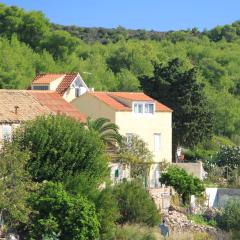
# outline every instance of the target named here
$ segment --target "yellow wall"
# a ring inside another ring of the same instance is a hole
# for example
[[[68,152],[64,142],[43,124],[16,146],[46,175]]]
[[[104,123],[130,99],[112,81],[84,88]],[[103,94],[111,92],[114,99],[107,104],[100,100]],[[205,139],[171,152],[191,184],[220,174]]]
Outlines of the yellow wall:
[[[161,162],[165,160],[171,163],[172,159],[172,123],[171,112],[156,112],[152,115],[147,115],[135,114],[132,112],[116,112],[116,119],[115,123],[119,126],[120,132],[122,135],[126,135],[128,133],[134,133],[140,136],[148,145],[149,150],[153,153],[154,157],[154,162]],[[161,133],[161,150],[158,152],[154,152],[154,133]]]
[[[57,79],[56,80],[51,82],[49,86],[49,90],[51,90],[55,91],[63,79],[63,77],[61,77]]]
[[[95,97],[87,93],[79,97],[74,99],[71,103],[72,104],[82,113],[87,117],[89,116],[94,119],[102,117],[110,119],[113,122],[115,122],[115,110],[110,107],[106,104],[102,102]]]

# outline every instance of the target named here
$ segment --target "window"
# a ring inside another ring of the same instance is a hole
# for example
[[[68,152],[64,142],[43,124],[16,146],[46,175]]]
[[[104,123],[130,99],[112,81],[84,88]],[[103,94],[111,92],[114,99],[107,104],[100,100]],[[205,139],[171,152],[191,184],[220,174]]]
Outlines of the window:
[[[134,103],[133,108],[134,113],[141,114],[153,114],[154,112],[154,103],[146,103],[140,102],[142,103]]]
[[[77,87],[75,89],[75,97],[79,97],[80,95],[80,89],[81,88]]]
[[[128,133],[126,134],[127,140],[128,147],[129,146],[131,146],[133,137],[133,133]]]
[[[154,133],[154,150],[155,152],[159,152],[161,148],[161,134],[159,133]]]
[[[146,103],[145,106],[145,113],[148,113],[153,114],[154,112],[154,104],[150,103],[152,104],[148,103]]]
[[[48,90],[49,88],[49,87],[45,85],[46,86],[42,85],[38,85],[40,86],[37,85],[35,86],[33,86],[33,90]]]
[[[143,113],[143,104],[141,103],[135,103],[134,106],[134,112],[137,113]]]
[[[12,126],[10,125],[3,125],[2,128],[2,132],[3,140],[9,141],[10,139],[11,141],[12,130]]]

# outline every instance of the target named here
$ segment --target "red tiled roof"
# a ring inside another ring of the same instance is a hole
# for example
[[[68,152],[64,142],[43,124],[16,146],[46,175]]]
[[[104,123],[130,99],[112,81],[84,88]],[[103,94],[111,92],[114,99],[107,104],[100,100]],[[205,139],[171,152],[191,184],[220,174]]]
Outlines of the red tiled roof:
[[[110,96],[107,92],[90,92],[88,93],[92,95],[93,96],[94,96],[108,105],[112,107],[117,110],[125,111],[129,111],[132,110],[128,107],[124,105]]]
[[[61,82],[57,88],[56,91],[62,96],[65,92],[70,86],[73,81],[77,76],[77,74],[75,73],[71,74],[66,74]]]
[[[35,84],[48,84],[60,78],[65,76],[67,74],[40,74],[38,75],[34,78],[34,79],[32,83]]]
[[[123,103],[117,100],[120,98],[125,99],[131,101],[148,101],[155,102],[156,106],[156,111],[165,112],[171,112],[172,110],[163,104],[153,99],[145,94],[141,92],[90,92],[89,94],[96,97],[111,107],[117,110],[122,111],[131,111],[131,108],[123,104]]]
[[[40,91],[42,90],[37,91],[33,90],[29,90],[28,93],[36,98],[41,104],[45,106],[52,111],[58,114],[61,114],[72,117],[76,119],[81,121],[85,121],[86,120],[85,116],[81,113],[73,106],[62,98],[59,94],[53,91]]]

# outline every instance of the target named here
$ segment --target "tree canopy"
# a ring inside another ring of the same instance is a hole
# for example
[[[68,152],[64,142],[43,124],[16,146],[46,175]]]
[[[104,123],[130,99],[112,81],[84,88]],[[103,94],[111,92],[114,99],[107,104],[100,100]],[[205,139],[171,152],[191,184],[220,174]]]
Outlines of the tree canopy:
[[[27,167],[34,180],[39,181],[48,180],[61,181],[65,178],[77,174],[83,173],[87,175],[96,182],[102,181],[103,177],[107,175],[108,166],[107,165],[108,160],[105,154],[105,148],[103,143],[96,133],[87,129],[79,122],[73,119],[59,115],[56,116],[40,117],[23,125],[16,134],[14,141],[18,142],[22,149],[28,149],[30,152],[30,158],[28,162]]]

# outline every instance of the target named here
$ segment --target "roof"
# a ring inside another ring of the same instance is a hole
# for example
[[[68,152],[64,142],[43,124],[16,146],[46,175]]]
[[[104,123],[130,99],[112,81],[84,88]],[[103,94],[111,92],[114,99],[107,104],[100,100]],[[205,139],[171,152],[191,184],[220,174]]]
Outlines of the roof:
[[[73,73],[71,74],[65,74],[64,78],[63,79],[57,88],[56,91],[62,96],[65,92],[70,86],[71,84],[77,76],[79,74]]]
[[[10,90],[0,89],[0,100],[1,104],[0,111],[0,123],[19,123],[33,119],[40,115],[59,114],[63,114],[74,118],[81,121],[85,121],[85,117],[75,108],[70,104],[63,99],[60,95],[55,92],[51,91],[46,91],[24,90]],[[18,107],[16,115],[15,109],[16,105]]]
[[[63,74],[61,74],[50,73],[46,74],[38,74],[34,79],[32,83],[35,84],[48,84],[60,78],[63,78],[66,74],[61,73]]]
[[[163,104],[158,101],[155,100],[142,92],[89,92],[89,94],[97,98],[108,105],[116,110],[121,111],[132,111],[132,109],[121,101],[118,99],[123,99],[131,101],[131,102],[136,101],[145,101],[154,102],[156,105],[156,111],[163,112],[172,112],[172,110]]]

